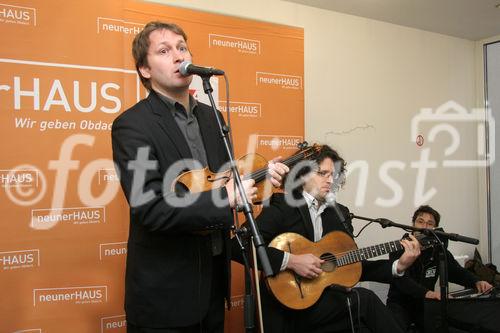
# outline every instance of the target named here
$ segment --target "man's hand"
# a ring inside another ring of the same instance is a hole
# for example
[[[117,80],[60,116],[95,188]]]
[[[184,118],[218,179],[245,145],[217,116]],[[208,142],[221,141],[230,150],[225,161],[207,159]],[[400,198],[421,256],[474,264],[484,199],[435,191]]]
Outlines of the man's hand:
[[[290,254],[287,266],[288,269],[292,269],[294,272],[303,277],[312,279],[317,277],[322,273],[321,265],[325,261],[311,254],[306,254],[298,255]]]
[[[400,241],[404,249],[404,254],[400,257],[397,265],[397,269],[398,273],[402,273],[411,266],[416,259],[420,254],[420,244],[416,238],[412,235],[409,236],[411,240],[404,239]]]
[[[271,177],[270,180],[274,187],[280,187],[284,175],[289,172],[289,167],[284,164],[278,161],[282,160],[280,156],[268,162],[268,173]]]
[[[429,299],[433,299],[440,300],[440,292],[437,292],[429,290],[425,295],[425,298]]]
[[[486,281],[477,281],[475,285],[478,292],[483,293],[484,293],[492,289],[492,285],[490,284]]]
[[[234,181],[232,177],[226,184],[225,186],[228,194],[228,198],[231,208],[235,208],[237,205],[241,205],[242,201],[237,189],[235,193]],[[257,198],[257,189],[255,186],[255,182],[252,178],[247,180],[242,180],[242,184],[249,202],[251,202]]]

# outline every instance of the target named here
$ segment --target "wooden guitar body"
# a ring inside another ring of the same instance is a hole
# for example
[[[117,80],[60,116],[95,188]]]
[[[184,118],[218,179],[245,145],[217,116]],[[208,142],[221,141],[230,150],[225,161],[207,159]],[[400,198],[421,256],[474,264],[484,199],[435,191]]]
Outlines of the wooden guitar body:
[[[299,234],[291,233],[284,233],[272,240],[269,246],[294,254],[312,254],[324,260],[322,267],[323,272],[315,279],[302,278],[289,269],[279,273],[275,276],[267,279],[268,285],[275,297],[284,305],[292,309],[304,309],[311,306],[318,300],[325,288],[334,285],[350,288],[355,285],[361,277],[362,267],[361,261],[404,249],[399,240],[392,241],[358,249],[354,241],[348,234],[338,231],[327,233],[319,242],[311,242]],[[439,244],[434,237],[429,237],[422,234],[415,236],[419,242],[422,250]]]
[[[313,279],[302,278],[290,270],[284,271],[273,277],[267,278],[267,283],[273,294],[281,303],[292,309],[298,310],[307,308],[311,306],[318,300],[325,288],[333,285],[337,285],[345,287],[353,287],[360,279],[362,270],[361,262],[357,262],[349,265],[340,266],[336,264],[335,258],[337,254],[343,254],[349,251],[358,249],[352,238],[346,233],[338,231],[334,231],[324,236],[320,241],[315,243],[296,233],[285,233],[278,236],[269,244],[269,246],[294,254],[305,254],[310,253],[322,259],[325,259],[325,263],[321,267],[323,271],[317,278]]]

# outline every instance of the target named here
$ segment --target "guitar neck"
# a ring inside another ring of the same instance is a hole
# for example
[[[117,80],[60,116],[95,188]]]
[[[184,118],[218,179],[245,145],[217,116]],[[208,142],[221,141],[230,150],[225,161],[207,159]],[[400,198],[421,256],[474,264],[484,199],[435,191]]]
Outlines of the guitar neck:
[[[305,150],[297,153],[285,159],[281,162],[290,168],[302,160],[307,159],[313,156],[314,152],[309,149]],[[257,183],[261,182],[266,178],[268,171],[269,167],[265,167],[257,170],[246,176],[245,175],[245,179],[253,179]]]
[[[399,240],[396,240],[377,245],[367,247],[359,249],[348,251],[341,255],[337,255],[337,266],[343,266],[355,263],[364,260],[376,257],[393,252],[404,249]]]

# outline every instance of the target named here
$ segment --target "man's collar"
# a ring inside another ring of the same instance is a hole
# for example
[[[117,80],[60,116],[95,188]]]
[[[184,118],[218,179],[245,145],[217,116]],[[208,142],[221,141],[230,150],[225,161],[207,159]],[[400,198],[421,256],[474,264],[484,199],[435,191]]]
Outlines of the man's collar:
[[[176,105],[181,105],[180,103],[160,93],[161,92],[154,91],[159,97],[162,101],[166,103],[169,108],[172,109],[176,107]],[[190,111],[193,112],[195,108],[198,104],[197,100],[190,94],[189,95],[189,101]]]
[[[314,197],[311,194],[304,190],[302,193],[303,196],[309,208],[312,206],[319,210],[320,208],[324,206],[326,207],[326,203],[324,202],[320,204],[320,202]]]

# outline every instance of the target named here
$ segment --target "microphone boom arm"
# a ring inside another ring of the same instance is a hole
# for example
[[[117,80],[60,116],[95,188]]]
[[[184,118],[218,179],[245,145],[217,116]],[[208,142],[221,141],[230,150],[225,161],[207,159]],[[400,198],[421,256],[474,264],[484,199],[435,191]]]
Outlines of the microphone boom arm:
[[[382,228],[391,227],[396,227],[408,231],[416,231],[421,232],[425,234],[429,234],[431,233],[428,229],[407,225],[396,223],[388,219],[382,218],[376,218],[376,219],[360,216],[355,215],[352,213],[350,213],[350,218],[353,219],[353,218],[373,222],[380,224]],[[474,238],[463,236],[459,234],[453,233],[447,233],[443,231],[436,230],[432,230],[432,233],[445,239],[449,239],[449,240],[467,243],[475,245],[479,244],[479,240]]]

